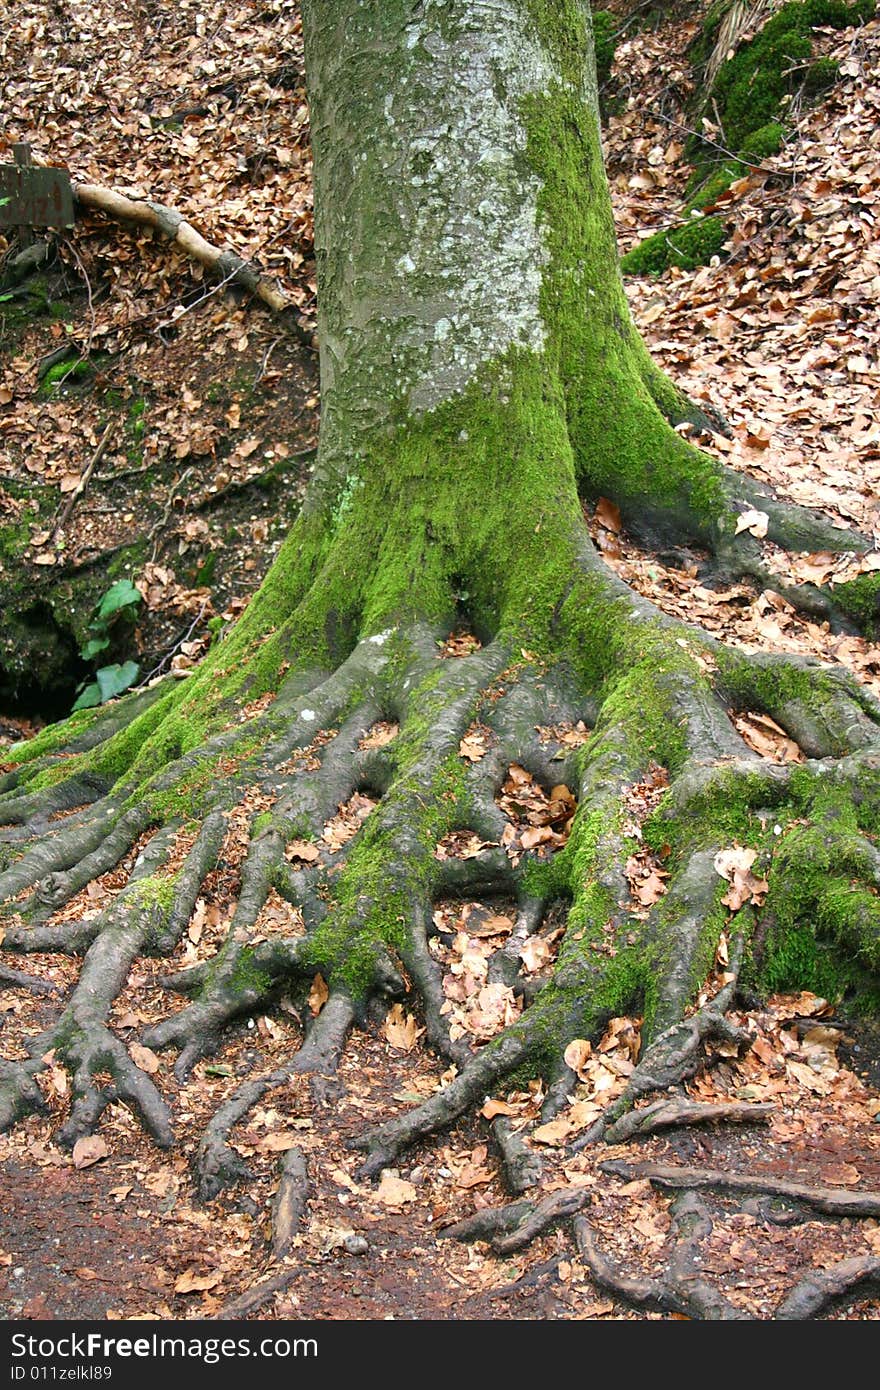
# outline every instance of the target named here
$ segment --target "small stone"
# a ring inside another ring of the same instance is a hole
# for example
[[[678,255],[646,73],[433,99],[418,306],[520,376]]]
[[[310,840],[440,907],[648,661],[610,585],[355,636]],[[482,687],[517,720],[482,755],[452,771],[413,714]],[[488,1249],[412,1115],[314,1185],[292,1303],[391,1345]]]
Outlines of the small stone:
[[[364,1236],[353,1234],[346,1237],[344,1241],[344,1247],[347,1252],[352,1255],[358,1256],[366,1254],[369,1249],[369,1244]]]

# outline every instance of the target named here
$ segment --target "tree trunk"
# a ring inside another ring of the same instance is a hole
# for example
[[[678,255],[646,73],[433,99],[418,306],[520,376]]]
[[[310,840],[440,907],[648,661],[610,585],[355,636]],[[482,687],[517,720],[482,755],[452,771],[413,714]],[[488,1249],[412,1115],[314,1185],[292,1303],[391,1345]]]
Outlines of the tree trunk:
[[[779,504],[686,443],[669,423],[695,412],[649,360],[623,298],[600,146],[589,12],[581,0],[308,0],[303,12],[314,139],[323,417],[318,462],[302,515],[241,623],[192,676],[73,719],[12,752],[1,787],[0,900],[7,902],[6,950],[84,952],[81,980],[55,1026],[34,1043],[31,1062],[10,1064],[0,1090],[0,1117],[7,1125],[39,1099],[34,1078],[50,1049],[75,1072],[67,1141],[89,1131],[115,1095],[135,1103],[160,1143],[173,1138],[170,1108],[107,1025],[110,1006],[133,960],[144,952],[175,954],[204,881],[225,849],[229,817],[246,828],[235,914],[219,952],[169,980],[193,1002],[144,1034],[151,1047],[179,1047],[178,1075],[216,1046],[229,1019],[321,974],[331,995],[288,1065],[231,1093],[207,1128],[198,1164],[206,1193],[241,1174],[228,1134],[265,1091],[304,1071],[320,1086],[372,1000],[417,996],[431,1045],[457,1064],[457,1078],[426,1102],[364,1136],[370,1175],[476,1103],[509,1074],[545,1076],[550,1116],[575,1082],[564,1052],[631,1008],[643,1014],[643,1053],[622,1097],[598,1121],[597,1138],[642,1097],[692,1075],[707,1036],[744,1041],[726,1017],[741,967],[752,980],[875,991],[880,954],[876,853],[869,839],[880,809],[880,712],[853,680],[793,658],[748,657],[662,615],[607,570],[588,540],[581,499],[606,494],[634,528],[700,540],[733,565],[755,569],[760,558],[735,531],[737,513],[760,501],[777,539],[840,546],[840,534],[811,514]],[[515,945],[499,949],[489,969],[530,1005],[481,1047],[450,1032],[440,971],[428,943],[435,903],[446,896],[491,900],[501,892],[517,902],[514,944],[538,933],[550,903],[564,908],[568,927],[540,991],[524,979]],[[579,802],[569,833],[526,835],[507,821],[503,789],[511,767],[524,771],[564,807],[569,786]],[[745,746],[728,718],[731,707],[769,713],[811,759],[794,768],[765,763]],[[97,918],[54,914],[139,844],[128,884]],[[733,897],[714,860],[734,843],[753,848],[772,888]],[[647,912],[631,896],[626,863],[652,846],[668,890]],[[347,845],[333,847],[323,827],[352,793],[368,791],[377,805]],[[537,1161],[521,1135],[497,1129],[512,1186],[534,1183]],[[299,911],[306,932],[263,933],[259,916],[273,887]],[[690,1015],[724,930],[734,942],[722,993]],[[480,851],[462,859],[442,847],[459,830],[478,837]],[[460,745],[475,723],[486,752],[469,763]],[[476,635],[469,656],[445,641],[458,625]],[[580,751],[562,733],[582,720],[593,733]],[[380,719],[391,741],[365,738]]]

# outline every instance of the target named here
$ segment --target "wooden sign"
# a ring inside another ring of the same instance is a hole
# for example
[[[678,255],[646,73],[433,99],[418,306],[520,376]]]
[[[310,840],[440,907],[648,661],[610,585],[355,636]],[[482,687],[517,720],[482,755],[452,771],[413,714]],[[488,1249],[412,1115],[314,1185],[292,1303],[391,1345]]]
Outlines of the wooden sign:
[[[74,224],[74,209],[71,182],[66,169],[30,165],[30,147],[26,145],[13,145],[14,164],[0,164],[0,228],[68,227]]]

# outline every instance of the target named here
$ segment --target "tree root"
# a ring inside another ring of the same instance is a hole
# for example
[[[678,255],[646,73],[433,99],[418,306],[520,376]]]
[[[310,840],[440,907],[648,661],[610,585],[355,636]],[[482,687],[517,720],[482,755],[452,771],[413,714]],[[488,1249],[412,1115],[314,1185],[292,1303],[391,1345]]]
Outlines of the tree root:
[[[880,1280],[880,1258],[869,1256],[844,1260],[828,1269],[813,1272],[798,1283],[782,1301],[777,1308],[775,1315],[776,1320],[807,1320],[817,1316],[836,1300],[865,1285],[876,1285]]]
[[[52,994],[60,987],[49,981],[0,965],[0,985],[8,985],[29,990],[39,994]]]
[[[270,1073],[243,1083],[217,1111],[208,1124],[198,1152],[196,1167],[201,1195],[205,1200],[216,1196],[223,1186],[250,1176],[246,1166],[229,1145],[228,1138],[233,1128],[268,1091],[285,1084],[295,1075],[308,1075],[315,1079],[335,1073],[354,1014],[351,1000],[341,993],[330,998],[315,1021],[303,1046],[290,1062]],[[320,1085],[312,1092],[321,1098]]]
[[[375,1178],[408,1147],[430,1138],[510,1082],[541,1076],[546,1086],[542,1119],[562,1111],[579,1080],[565,1058],[573,1040],[598,1039],[614,1016],[643,1014],[643,1052],[619,1096],[572,1148],[603,1138],[615,1143],[671,1124],[767,1120],[769,1106],[695,1106],[665,1094],[696,1072],[713,1037],[744,1048],[751,1038],[729,1018],[742,961],[769,919],[758,896],[733,903],[715,857],[734,842],[752,844],[773,884],[802,879],[817,833],[852,896],[834,920],[835,942],[868,972],[880,970],[880,857],[870,837],[880,800],[880,712],[852,681],[807,663],[743,656],[666,621],[612,576],[584,571],[558,606],[558,622],[575,633],[589,604],[610,610],[628,645],[594,681],[598,699],[565,663],[537,668],[500,637],[462,658],[440,660],[434,632],[418,628],[366,637],[331,674],[312,669],[286,675],[274,697],[194,747],[162,733],[175,692],[130,700],[131,726],[118,711],[98,711],[67,747],[47,734],[38,755],[5,774],[0,792],[7,950],[82,953],[80,979],[52,1027],[33,1043],[30,1061],[8,1064],[0,1077],[0,1125],[43,1105],[35,1078],[48,1057],[73,1073],[72,1104],[60,1137],[69,1144],[95,1127],[111,1100],[131,1104],[161,1145],[173,1141],[168,1103],[108,1026],[111,1007],[138,955],[175,955],[200,897],[219,873],[232,882],[228,926],[212,957],[169,971],[161,983],[188,996],[187,1003],[143,1032],[148,1047],[175,1049],[178,1080],[220,1045],[230,1022],[290,994],[301,1009],[318,973],[330,995],[289,1061],[239,1083],[207,1123],[194,1164],[203,1198],[248,1175],[232,1133],[267,1092],[306,1074],[313,1105],[331,1104],[339,1089],[335,1076],[349,1033],[392,998],[416,997],[428,1043],[456,1069],[424,1103],[388,1117],[353,1142],[365,1153],[361,1174]],[[451,1035],[443,972],[430,943],[435,905],[447,897],[516,903],[514,927],[486,962],[486,980],[510,993],[521,1013],[487,1042]],[[583,1207],[590,1191],[576,1187],[484,1214],[447,1232],[510,1252]],[[555,854],[525,844],[505,812],[503,788],[512,767],[523,768],[548,795],[563,785],[578,807]],[[705,1215],[685,1202],[676,1216],[680,1254],[671,1287],[644,1293],[658,1305],[713,1317],[734,1316],[686,1270]],[[728,706],[765,710],[800,742],[809,759],[795,768],[765,763],[746,747],[727,715]],[[505,1182],[514,1195],[537,1188],[542,1168],[527,1133],[502,1115],[491,1121]],[[303,1157],[292,1150],[280,1177],[272,1244],[277,1258],[289,1247],[305,1207],[308,1178]],[[70,904],[85,887],[123,863],[132,867],[113,900],[89,920],[74,920]],[[520,952],[541,933],[549,905],[568,925],[554,935],[557,960],[532,978]],[[627,866],[652,853],[665,889],[644,909],[635,897]],[[596,721],[587,747],[568,751],[551,730],[587,718]],[[733,1174],[725,1190],[772,1191],[807,1201],[810,1193]],[[872,1194],[831,1194],[828,1211],[880,1212]],[[356,792],[370,814],[337,840],[332,826]],[[694,1008],[723,938],[728,953],[718,992]],[[263,929],[272,893],[291,904],[291,927]],[[485,749],[470,766],[460,747],[476,723]],[[447,853],[443,846],[465,831],[478,847],[468,858]],[[136,733],[162,752],[147,777]],[[817,922],[834,878],[816,880]],[[389,741],[369,737],[379,720],[397,730]],[[121,746],[131,770],[107,775]],[[699,1171],[685,1170],[680,1186],[700,1187]],[[255,1298],[281,1288],[270,1280]]]
[[[305,1273],[305,1267],[301,1265],[294,1265],[282,1269],[270,1276],[257,1282],[243,1293],[223,1306],[214,1316],[215,1321],[238,1321],[257,1311],[268,1303],[271,1298],[289,1288],[291,1284]]]
[[[542,1177],[543,1165],[540,1156],[527,1146],[521,1135],[513,1129],[509,1120],[499,1115],[493,1121],[491,1127],[494,1140],[499,1150],[506,1189],[511,1193],[518,1194],[538,1185]]]
[[[705,1320],[739,1320],[747,1318],[747,1314],[736,1308],[719,1292],[700,1277],[698,1245],[712,1233],[712,1223],[707,1210],[695,1193],[687,1192],[674,1202],[671,1208],[673,1247],[663,1279],[635,1278],[620,1270],[600,1252],[592,1229],[586,1217],[578,1217],[575,1223],[575,1236],[580,1257],[594,1281],[633,1306]]]
[[[586,1133],[570,1146],[577,1151],[603,1138],[610,1143],[623,1142],[634,1130],[636,1123],[626,1114],[639,1097],[676,1086],[696,1072],[702,1060],[704,1042],[712,1036],[742,1046],[748,1046],[751,1040],[747,1034],[732,1025],[725,1016],[734,994],[742,946],[740,939],[728,982],[716,996],[693,1015],[664,1029],[649,1045],[629,1079],[621,1095]]]
[[[544,1231],[577,1212],[592,1200],[590,1189],[577,1187],[558,1190],[535,1202],[521,1201],[502,1208],[487,1209],[445,1228],[439,1233],[440,1237],[470,1242],[480,1240],[488,1242],[496,1254],[507,1255],[525,1247]]]
[[[602,1171],[630,1181],[644,1177],[654,1185],[665,1188],[690,1190],[704,1188],[725,1192],[759,1193],[790,1199],[827,1215],[845,1217],[877,1217],[880,1213],[880,1193],[841,1190],[834,1188],[812,1188],[806,1185],[766,1175],[674,1166],[649,1162],[631,1163],[621,1160],[606,1160],[599,1165]]]
[[[633,1111],[616,1122],[606,1135],[611,1143],[622,1144],[634,1137],[643,1137],[665,1128],[713,1123],[752,1124],[768,1123],[777,1112],[777,1107],[771,1104],[737,1103],[712,1104],[661,1100],[647,1107]]]

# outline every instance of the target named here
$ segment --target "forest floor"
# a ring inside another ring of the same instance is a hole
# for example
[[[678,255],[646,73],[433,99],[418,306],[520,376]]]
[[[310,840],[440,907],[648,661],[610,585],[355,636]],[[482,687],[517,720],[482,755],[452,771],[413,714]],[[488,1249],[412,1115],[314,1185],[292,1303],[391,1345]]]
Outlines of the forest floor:
[[[110,1106],[96,1139],[70,1153],[52,1141],[70,1089],[63,1069],[49,1066],[46,1114],[0,1137],[0,1316],[7,1318],[224,1318],[261,1279],[272,1280],[253,1316],[281,1318],[625,1319],[681,1315],[638,1310],[593,1282],[565,1223],[504,1257],[484,1243],[437,1239],[451,1223],[507,1201],[486,1120],[505,1113],[514,1125],[537,1114],[541,1087],[489,1097],[483,1111],[369,1185],[346,1141],[445,1084],[446,1066],[422,1047],[419,1020],[399,1007],[350,1040],[333,1103],[316,1108],[302,1079],[270,1093],[233,1135],[253,1179],[201,1203],[190,1170],[205,1120],[245,1076],[278,1066],[300,1041],[304,1021],[293,1002],[239,1021],[219,1051],[178,1084],[169,1058],[138,1046],[139,1030],[169,1008],[158,979],[169,963],[141,959],[110,1020],[173,1106],[178,1147],[159,1152],[124,1105]],[[130,570],[145,595],[131,654],[184,672],[206,646],[210,617],[235,618],[261,579],[291,519],[317,424],[316,355],[261,308],[197,280],[178,252],[93,216],[62,239],[53,294],[65,312],[0,318],[7,351],[0,365],[0,509],[15,510],[18,483],[41,484],[60,511],[109,423],[114,443],[60,535],[33,533],[25,557],[35,582],[136,540],[144,544]],[[657,359],[690,394],[721,409],[733,431],[699,440],[796,501],[820,506],[843,526],[879,533],[880,433],[873,390],[878,356],[880,149],[879,25],[819,38],[843,62],[842,80],[818,106],[798,112],[796,138],[733,189],[722,210],[730,233],[723,254],[703,269],[627,281],[634,314]],[[285,0],[245,1],[215,25],[204,3],[173,6],[159,23],[99,0],[75,35],[35,0],[19,0],[24,24],[0,37],[0,62],[23,76],[4,91],[3,138],[31,140],[39,160],[68,164],[76,175],[178,207],[212,240],[259,259],[297,302],[308,334],[314,295],[307,129],[296,12]],[[544,1161],[544,1193],[580,1188],[596,1243],[612,1264],[655,1279],[667,1268],[675,1239],[668,1197],[640,1172],[611,1176],[598,1167],[609,1160],[745,1173],[843,1193],[880,1192],[880,1049],[839,1007],[805,993],[734,1011],[754,1041],[745,1055],[721,1043],[686,1088],[694,1100],[772,1104],[764,1125],[674,1129],[626,1144],[572,1151],[567,1145],[622,1088],[637,1056],[639,1019],[617,1019],[580,1065],[573,1106],[531,1136]],[[701,17],[697,10],[632,35],[618,51],[606,152],[622,248],[674,220],[683,203],[689,84],[687,45]],[[715,1193],[706,1197],[713,1224],[700,1256],[703,1272],[748,1318],[765,1319],[806,1270],[880,1253],[880,1220],[828,1217],[795,1200]],[[699,554],[650,555],[623,534],[613,507],[599,503],[590,522],[607,561],[661,606],[745,647],[790,649],[846,665],[880,695],[880,650],[860,637],[801,618],[773,591],[703,586]],[[478,960],[510,928],[504,905],[439,904],[447,992],[461,1028],[477,1037],[490,1025]],[[29,958],[56,996],[0,988],[0,1055],[19,1057],[24,1039],[42,1031],[79,967],[72,959]],[[268,1242],[280,1157],[293,1147],[305,1154],[312,1186],[305,1217],[287,1257],[275,1261]],[[237,888],[232,841],[225,870],[210,876],[179,961],[196,962],[220,940]],[[41,359],[67,337],[99,364],[91,376],[46,393],[36,378]],[[797,760],[801,751],[766,719],[743,720],[740,732],[768,759]],[[43,710],[0,709],[0,747],[39,724]],[[855,1292],[828,1316],[878,1320],[880,1299]],[[75,907],[91,913],[126,881],[126,860]],[[342,841],[357,828],[358,807],[345,807],[324,834]],[[800,556],[800,579],[833,576],[835,559]],[[553,953],[552,931],[534,948],[536,973]],[[722,939],[711,994],[727,966]],[[21,958],[0,951],[0,964],[20,969]],[[318,979],[307,1007],[324,1002]],[[101,97],[91,74],[102,63]]]

